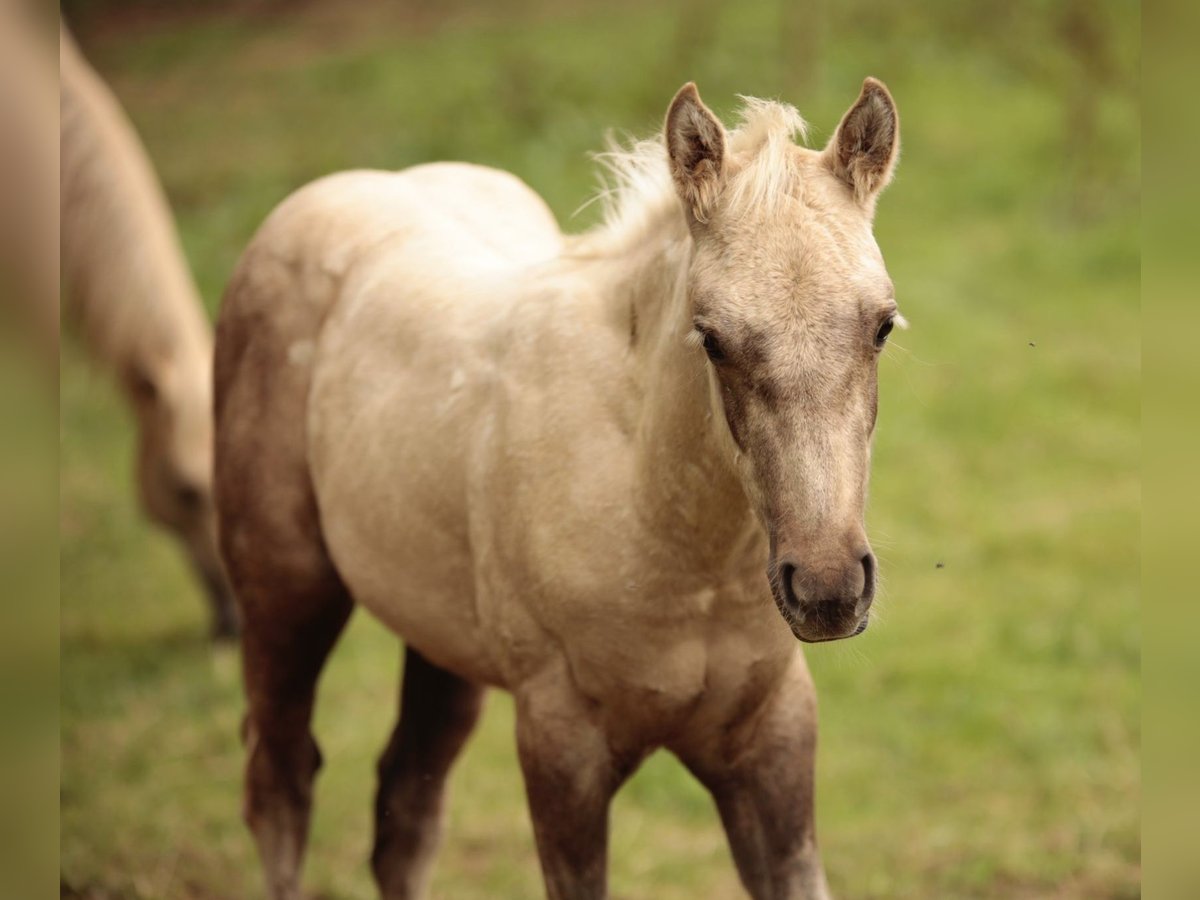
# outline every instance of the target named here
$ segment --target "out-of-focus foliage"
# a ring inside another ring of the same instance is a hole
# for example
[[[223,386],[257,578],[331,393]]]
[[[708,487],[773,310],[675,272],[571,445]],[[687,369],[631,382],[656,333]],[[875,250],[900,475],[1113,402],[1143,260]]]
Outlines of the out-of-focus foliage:
[[[676,87],[693,78],[717,113],[729,115],[739,93],[782,97],[798,105],[823,143],[869,73],[887,81],[901,109],[904,151],[898,178],[881,202],[876,229],[911,328],[885,354],[870,522],[886,585],[882,621],[861,639],[808,651],[823,701],[818,827],[834,891],[844,897],[1135,897],[1139,895],[1139,256],[1138,11],[1129,2],[913,2],[563,3],[255,4],[235,15],[229,6],[68,2],[84,49],[121,96],[160,170],[203,292],[212,309],[246,241],[272,206],[305,181],[336,169],[460,158],[513,170],[543,194],[569,229],[586,227],[595,211],[571,215],[594,189],[587,151],[600,148],[605,130],[654,131]],[[66,341],[62,374],[63,880],[82,896],[219,897],[252,895],[260,876],[239,817],[239,695],[235,660],[206,646],[200,605],[172,546],[142,523],[131,500],[129,423],[113,393]],[[397,670],[395,640],[361,616],[341,644],[323,684],[317,727],[328,762],[320,780],[308,883],[324,897],[373,897],[367,869],[372,762],[391,727]],[[541,889],[512,744],[512,706],[498,695],[455,777],[449,834],[435,877],[436,897],[535,897]],[[670,758],[654,758],[617,799],[612,840],[614,894],[641,898],[738,897],[736,879],[709,801]]]
[[[1144,474],[1143,575],[1146,596],[1144,673],[1147,700],[1145,712],[1145,897],[1187,898],[1200,894],[1200,862],[1193,839],[1200,782],[1195,761],[1200,757],[1200,719],[1196,714],[1196,686],[1200,681],[1200,661],[1195,640],[1200,619],[1195,597],[1195,508],[1200,484],[1194,460],[1200,435],[1195,412],[1200,385],[1200,361],[1188,323],[1195,307],[1197,268],[1196,188],[1192,171],[1200,146],[1200,121],[1191,114],[1198,74],[1193,42],[1189,39],[1200,25],[1200,12],[1193,3],[1160,3],[1145,12],[1146,36],[1156,50],[1145,59],[1144,128],[1147,138],[1143,249],[1144,342],[1143,469]]]

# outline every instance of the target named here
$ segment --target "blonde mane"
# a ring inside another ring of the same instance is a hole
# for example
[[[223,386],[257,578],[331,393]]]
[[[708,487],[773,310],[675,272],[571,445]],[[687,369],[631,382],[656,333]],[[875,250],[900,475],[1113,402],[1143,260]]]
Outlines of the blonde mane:
[[[597,153],[599,192],[581,208],[600,202],[603,220],[579,238],[579,250],[589,253],[619,252],[641,243],[652,232],[665,229],[675,234],[685,223],[669,171],[663,135],[622,144],[610,135],[606,151]],[[750,210],[769,211],[787,194],[796,176],[796,140],[807,139],[807,123],[793,106],[782,102],[742,96],[737,126],[726,135],[726,147],[735,170],[726,193],[727,212],[737,217]]]

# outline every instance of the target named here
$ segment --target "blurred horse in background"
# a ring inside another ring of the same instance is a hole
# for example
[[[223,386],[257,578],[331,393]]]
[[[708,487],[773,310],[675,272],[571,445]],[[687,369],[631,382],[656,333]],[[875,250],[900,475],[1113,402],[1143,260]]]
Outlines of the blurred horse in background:
[[[687,84],[670,104],[663,136],[608,155],[617,179],[607,220],[593,232],[564,238],[543,201],[513,175],[459,163],[333,175],[296,192],[269,216],[241,260],[222,304],[216,344],[216,481],[222,550],[242,610],[247,752],[245,815],[257,841],[272,898],[296,900],[320,753],[309,729],[317,678],[355,603],[367,608],[406,641],[400,720],[379,765],[373,872],[385,898],[422,896],[439,833],[445,778],[477,719],[486,685],[511,690],[516,700],[518,750],[548,896],[576,900],[606,896],[608,804],[620,785],[655,748],[673,751],[714,795],[743,884],[758,900],[829,897],[813,824],[816,695],[798,642],[848,638],[866,629],[877,577],[863,519],[876,406],[878,356],[900,314],[871,226],[877,196],[891,178],[900,140],[897,110],[885,86],[870,78],[823,151],[797,145],[802,119],[787,105],[748,99],[740,127],[729,133]]]
[[[67,310],[81,323],[84,340],[92,354],[118,374],[121,387],[136,413],[138,428],[137,481],[141,504],[148,517],[178,537],[207,594],[214,637],[229,637],[237,632],[236,611],[217,550],[215,513],[212,495],[211,330],[175,230],[169,206],[142,144],[114,96],[84,59],[64,29],[60,38],[61,90],[61,267]]]

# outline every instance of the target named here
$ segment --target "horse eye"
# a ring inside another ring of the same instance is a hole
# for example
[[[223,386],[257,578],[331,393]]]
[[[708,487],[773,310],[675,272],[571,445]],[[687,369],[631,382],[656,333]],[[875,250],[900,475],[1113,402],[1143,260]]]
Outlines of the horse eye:
[[[204,501],[203,494],[200,488],[190,484],[180,484],[175,487],[175,499],[180,510],[191,515],[200,509]]]
[[[706,330],[702,332],[703,338],[703,347],[710,360],[714,362],[718,362],[724,359],[724,353],[715,335],[710,331]]]
[[[881,348],[885,343],[894,326],[894,318],[887,318],[880,326],[875,339],[876,346]]]

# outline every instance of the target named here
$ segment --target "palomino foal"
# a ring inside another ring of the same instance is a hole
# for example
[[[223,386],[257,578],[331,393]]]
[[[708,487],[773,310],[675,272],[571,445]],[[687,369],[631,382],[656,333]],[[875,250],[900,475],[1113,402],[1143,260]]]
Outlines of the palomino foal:
[[[604,897],[609,799],[645,756],[660,746],[674,752],[714,795],[743,883],[754,898],[827,898],[813,827],[814,692],[798,642],[847,638],[865,629],[877,574],[863,524],[879,352],[899,314],[871,225],[876,196],[891,177],[898,146],[898,114],[884,85],[870,78],[822,152],[795,145],[801,119],[785,105],[748,100],[740,127],[728,133],[687,84],[670,104],[664,137],[608,156],[617,182],[604,226],[564,239],[542,201],[509,174],[447,163],[395,173],[357,172],[327,177],[292,196],[271,215],[247,251],[228,290],[217,331],[217,489],[223,553],[242,608],[248,717],[245,814],[258,843],[272,898],[296,898],[319,753],[309,729],[317,677],[354,603],[367,607],[407,643],[399,724],[380,762],[373,869],[385,898],[421,896],[428,882],[448,770],[478,717],[484,686],[504,687],[516,696],[518,748],[547,892],[552,899]]]

